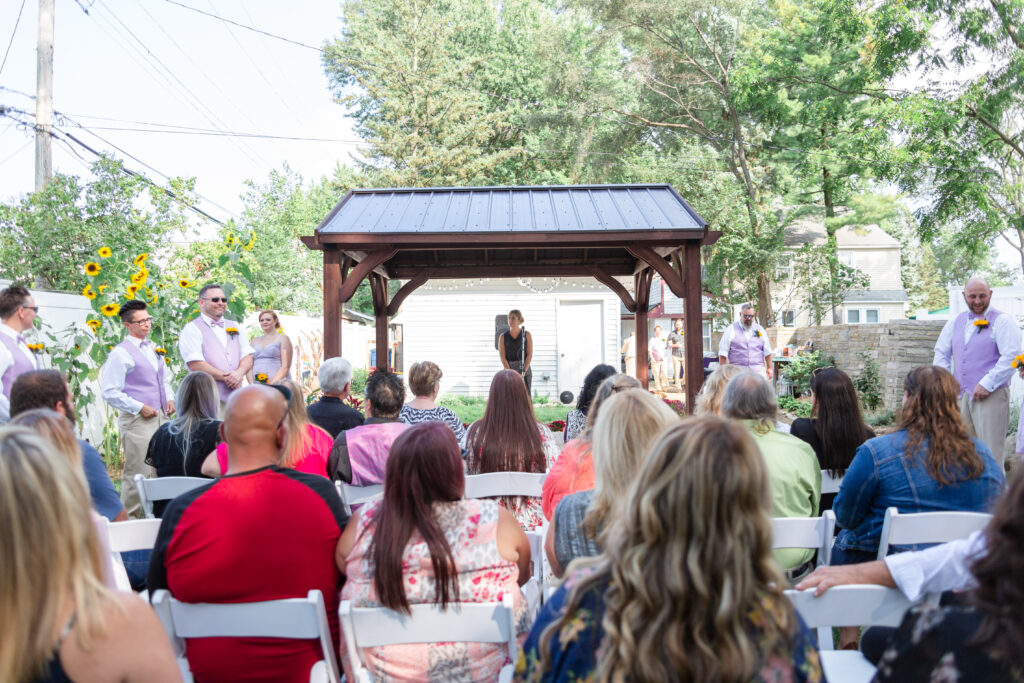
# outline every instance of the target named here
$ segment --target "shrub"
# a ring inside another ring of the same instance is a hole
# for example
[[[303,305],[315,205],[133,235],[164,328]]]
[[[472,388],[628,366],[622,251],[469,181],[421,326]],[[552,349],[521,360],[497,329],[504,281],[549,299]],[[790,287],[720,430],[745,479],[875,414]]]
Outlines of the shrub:
[[[801,401],[791,397],[785,396],[778,399],[779,408],[785,412],[794,414],[798,417],[809,418],[811,413],[812,405],[809,401]]]
[[[862,350],[859,355],[862,365],[861,371],[853,381],[863,407],[873,411],[882,405],[882,388],[878,364],[869,354],[867,350]]]
[[[834,366],[835,362],[833,357],[823,357],[819,351],[815,351],[796,356],[783,371],[785,376],[791,384],[795,395],[802,395],[808,393],[810,376],[816,368]]]

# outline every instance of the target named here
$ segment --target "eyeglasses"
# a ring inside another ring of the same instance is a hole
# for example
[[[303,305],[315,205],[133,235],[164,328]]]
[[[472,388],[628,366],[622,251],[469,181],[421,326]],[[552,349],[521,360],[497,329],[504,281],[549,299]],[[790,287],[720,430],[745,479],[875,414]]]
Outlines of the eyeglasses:
[[[152,324],[156,321],[151,316],[146,318],[129,322],[129,324]]]
[[[31,310],[36,313],[38,313],[39,307],[37,306],[28,306],[22,305],[21,308],[29,310]]]
[[[742,314],[741,318],[742,317],[744,319],[752,319],[756,316],[753,314]]]
[[[229,300],[225,297],[206,297],[205,299],[212,302],[217,303],[225,303]]]

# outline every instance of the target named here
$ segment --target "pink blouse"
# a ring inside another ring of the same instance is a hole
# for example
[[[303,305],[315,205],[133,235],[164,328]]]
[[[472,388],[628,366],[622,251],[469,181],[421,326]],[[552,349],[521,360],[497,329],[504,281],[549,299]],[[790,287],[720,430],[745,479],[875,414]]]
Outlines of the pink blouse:
[[[311,424],[306,426],[306,438],[300,449],[299,457],[291,469],[327,477],[327,462],[334,441],[327,432],[316,426]],[[222,442],[217,447],[216,451],[218,464],[222,475],[226,473],[228,465],[228,451],[227,444]]]

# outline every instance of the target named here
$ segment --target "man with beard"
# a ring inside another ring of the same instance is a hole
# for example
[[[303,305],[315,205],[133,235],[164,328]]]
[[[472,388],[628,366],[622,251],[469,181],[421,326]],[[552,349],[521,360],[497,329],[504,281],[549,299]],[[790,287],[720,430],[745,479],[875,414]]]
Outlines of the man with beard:
[[[1012,362],[1020,352],[1020,331],[1012,317],[990,306],[992,292],[984,279],[976,277],[966,283],[963,294],[968,309],[946,323],[935,345],[933,364],[951,371],[960,385],[959,405],[962,418],[970,435],[975,436],[987,445],[998,462],[1004,463],[1004,442],[1009,420],[1009,385],[1013,372]]]
[[[21,374],[15,381],[11,389],[10,402],[10,413],[12,418],[23,412],[40,408],[52,410],[63,415],[74,425],[75,419],[71,391],[63,377],[57,370],[37,370]],[[123,521],[128,519],[126,511],[107,473],[103,459],[96,449],[86,441],[78,439],[82,457],[82,464],[89,488],[93,506],[99,514],[112,521]]]
[[[729,326],[723,334],[718,351],[720,365],[731,364],[746,367],[759,374],[762,369],[769,380],[772,376],[772,349],[764,328],[756,322],[754,309],[751,303],[744,303],[740,311],[740,321]]]

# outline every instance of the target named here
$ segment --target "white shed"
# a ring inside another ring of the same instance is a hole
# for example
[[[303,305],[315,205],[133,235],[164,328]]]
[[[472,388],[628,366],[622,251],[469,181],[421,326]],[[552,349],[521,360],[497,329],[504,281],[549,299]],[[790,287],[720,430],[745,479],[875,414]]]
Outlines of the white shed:
[[[448,280],[421,287],[406,299],[392,322],[397,344],[401,344],[400,369],[405,372],[413,363],[428,360],[437,363],[443,371],[442,392],[473,396],[487,396],[492,376],[502,368],[496,346],[498,327],[511,309],[520,309],[525,319],[524,325],[534,340],[532,389],[534,393],[555,400],[566,389],[576,397],[585,376],[593,366],[602,362],[620,368],[619,299],[611,290],[589,278],[520,278],[516,279]]]

